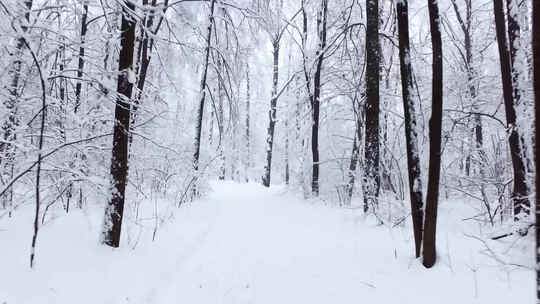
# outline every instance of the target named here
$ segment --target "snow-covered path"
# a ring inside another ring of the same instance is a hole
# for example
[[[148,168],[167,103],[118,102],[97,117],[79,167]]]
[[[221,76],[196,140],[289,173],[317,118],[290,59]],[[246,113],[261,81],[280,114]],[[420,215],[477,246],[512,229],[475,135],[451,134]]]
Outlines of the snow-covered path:
[[[480,247],[475,240],[464,239],[462,233],[453,230],[452,221],[442,221],[439,236],[439,262],[433,269],[427,270],[411,257],[412,250],[410,227],[389,229],[372,224],[359,210],[338,208],[297,199],[278,187],[267,189],[255,184],[225,183],[212,183],[213,190],[207,198],[187,205],[178,210],[174,219],[160,228],[155,243],[142,239],[135,250],[126,247],[113,251],[98,245],[95,238],[101,221],[82,214],[72,214],[43,229],[39,245],[37,270],[29,271],[27,264],[27,239],[5,237],[9,231],[0,231],[0,244],[7,243],[7,256],[0,260],[0,275],[0,303],[14,304],[31,303],[68,303],[117,304],[121,303],[154,304],[183,303],[193,304],[244,303],[292,304],[305,303],[357,303],[367,301],[371,303],[534,303],[534,277],[532,272],[524,270],[503,271],[490,259],[478,254]],[[16,227],[26,227],[0,222],[0,229]],[[78,232],[74,227],[81,227],[81,220],[86,222]],[[73,231],[66,234],[66,227],[72,227]]]
[[[167,303],[172,299],[192,299],[199,303],[346,303],[376,288],[370,281],[373,277],[356,266],[362,263],[355,258],[359,256],[359,243],[351,241],[350,229],[353,225],[341,225],[343,212],[324,207],[324,212],[307,204],[295,201],[275,190],[268,190],[258,187],[243,187],[233,184],[214,185],[215,191],[209,198],[209,202],[217,210],[210,231],[196,254],[184,262],[165,292],[159,298],[158,303]],[[377,245],[364,246],[376,250]]]
[[[165,289],[161,285],[159,294],[154,303],[188,302],[197,303],[354,303],[367,300],[378,303],[498,303],[516,302],[516,298],[527,298],[527,293],[518,295],[519,289],[530,290],[494,271],[472,271],[465,265],[441,265],[428,271],[411,258],[412,246],[408,229],[389,230],[367,224],[359,212],[317,205],[292,198],[279,189],[266,189],[258,185],[249,186],[230,183],[213,184],[214,191],[206,202],[214,212],[208,212],[213,218],[201,244],[191,256],[182,262]]]

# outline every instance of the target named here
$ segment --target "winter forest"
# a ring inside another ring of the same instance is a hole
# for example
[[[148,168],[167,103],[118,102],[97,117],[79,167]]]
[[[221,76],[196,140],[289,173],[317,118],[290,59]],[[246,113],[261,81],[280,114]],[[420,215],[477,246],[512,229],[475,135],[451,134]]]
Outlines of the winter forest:
[[[113,303],[344,303],[540,303],[540,219],[535,138],[540,94],[540,0],[0,0],[0,303]]]

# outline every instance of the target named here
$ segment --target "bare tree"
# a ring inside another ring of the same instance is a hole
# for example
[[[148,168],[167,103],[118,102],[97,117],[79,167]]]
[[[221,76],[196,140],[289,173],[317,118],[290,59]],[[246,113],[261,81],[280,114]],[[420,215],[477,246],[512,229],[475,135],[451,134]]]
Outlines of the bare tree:
[[[365,125],[366,129],[365,134],[365,156],[364,191],[364,211],[368,210],[370,204],[374,207],[378,205],[378,198],[380,185],[379,166],[379,106],[380,101],[379,96],[380,61],[379,46],[379,0],[366,0],[366,16],[367,20],[366,29],[366,96]]]
[[[80,27],[80,43],[78,57],[78,61],[76,77],[75,92],[75,101],[73,109],[74,113],[78,112],[81,104],[82,84],[82,79],[84,74],[85,58],[85,44],[88,26],[88,1],[86,0],[83,3]],[[69,201],[73,195],[73,182],[70,182],[66,195],[68,200],[68,207],[69,205]],[[79,187],[79,196],[78,205],[82,207],[82,189],[83,188]],[[82,157],[78,152],[74,157],[80,161],[82,161]]]
[[[263,5],[261,12],[265,15],[262,19],[263,27],[270,37],[272,45],[273,62],[272,85],[270,104],[270,108],[268,114],[269,123],[268,124],[266,142],[266,160],[262,180],[262,184],[267,187],[270,187],[271,175],[272,155],[274,140],[275,127],[277,118],[276,117],[278,94],[279,68],[279,62],[280,44],[287,25],[282,19],[283,15],[282,9],[283,7],[283,1],[280,1],[276,8],[272,8],[271,1],[266,1]]]
[[[74,112],[77,113],[80,106],[81,93],[82,85],[82,78],[84,73],[85,55],[85,43],[87,30],[88,26],[87,22],[88,12],[88,2],[85,0],[83,3],[83,11],[81,19],[80,36],[80,44],[78,57],[77,80],[75,91],[75,99]]]
[[[193,156],[193,167],[196,175],[198,174],[201,142],[202,127],[205,101],[207,88],[207,77],[209,61],[211,46],[211,41],[212,29],[214,22],[214,12],[215,0],[212,0],[210,4],[209,22],[207,30],[205,53],[203,64],[203,69],[200,86],[200,97],[197,112],[196,122],[195,129],[195,137],[194,146],[195,150]],[[197,192],[196,185],[193,190],[195,195]]]
[[[538,178],[538,172],[540,172],[540,159],[538,159],[539,152],[538,149],[538,144],[537,140],[540,129],[540,119],[539,121],[540,113],[540,0],[534,0],[533,3],[532,13],[533,31],[532,37],[533,37],[532,45],[533,51],[533,86],[535,97],[535,143],[534,147],[535,149],[536,179],[536,205],[535,203],[536,217],[536,264],[540,266],[540,196],[538,192],[540,188],[540,178]],[[540,302],[540,268],[537,267],[536,272],[537,302]]]
[[[122,12],[121,35],[121,50],[119,56],[119,71],[115,112],[115,118],[113,132],[113,141],[110,176],[111,174],[111,194],[105,209],[104,223],[102,235],[102,242],[106,245],[113,247],[118,247],[120,242],[120,237],[125,199],[125,195],[128,167],[128,163],[129,129],[131,117],[130,112],[132,91],[135,75],[132,65],[133,65],[135,34],[135,30],[136,24],[131,15],[135,9],[135,5],[128,0],[124,0]]]
[[[518,18],[519,18],[519,10],[521,5],[518,0],[506,0],[507,12],[507,22],[508,40],[510,55],[510,61],[512,76],[512,87],[513,91],[514,105],[519,105],[521,98],[521,94],[519,86],[519,71],[516,66],[520,41],[519,42],[521,30]]]
[[[507,127],[509,134],[508,138],[514,177],[512,197],[514,208],[514,215],[516,220],[524,209],[531,205],[528,200],[528,191],[526,183],[526,169],[525,164],[521,156],[522,154],[519,136],[516,123],[516,117],[515,102],[513,96],[513,86],[511,60],[509,51],[507,41],[503,2],[502,0],[494,0],[494,14],[499,54],[505,111]]]
[[[317,24],[319,44],[316,54],[316,69],[313,80],[314,80],[313,93],[311,101],[313,122],[312,127],[312,158],[313,162],[312,169],[312,193],[315,197],[319,195],[319,120],[320,106],[321,84],[321,79],[322,67],[325,54],[327,30],[327,22],[328,0],[322,0],[320,11],[317,16]]]
[[[4,106],[8,113],[6,120],[2,122],[1,130],[2,136],[0,143],[0,181],[4,184],[8,182],[13,176],[14,168],[14,148],[13,143],[17,138],[16,129],[19,124],[18,111],[20,78],[23,64],[22,59],[25,43],[24,35],[27,31],[30,20],[30,13],[33,4],[33,0],[25,0],[23,8],[24,18],[19,26],[21,30],[17,39],[12,61],[8,73],[9,77],[8,98],[3,102]],[[0,197],[3,209],[11,207],[13,196],[13,191],[11,187],[7,193]]]
[[[432,109],[431,118],[429,123],[430,153],[429,158],[428,181],[425,215],[423,243],[423,265],[428,268],[432,267],[436,260],[436,230],[440,175],[441,157],[441,139],[442,121],[443,99],[443,65],[442,42],[440,27],[440,18],[438,4],[438,0],[428,0],[428,4],[433,55],[432,68]]]
[[[362,142],[362,127],[364,123],[364,119],[363,108],[356,94],[353,99],[353,109],[355,120],[355,129],[352,148],[350,161],[348,171],[348,182],[345,189],[346,192],[345,205],[350,205],[352,198],[354,190],[355,180],[356,179],[355,174],[359,161],[360,151],[360,145]]]
[[[139,42],[137,49],[135,68],[137,73],[137,84],[136,97],[134,100],[133,108],[131,112],[132,118],[131,125],[134,125],[143,96],[144,89],[152,56],[152,52],[155,42],[155,36],[158,32],[165,17],[165,14],[168,7],[169,0],[164,0],[162,5],[164,9],[158,10],[157,4],[157,0],[153,0],[144,15]],[[154,25],[156,16],[160,10],[163,15],[158,20],[157,25]],[[147,8],[148,0],[143,0],[143,7]],[[130,132],[130,144],[134,135]]]
[[[246,97],[245,112],[246,110],[245,117],[245,134],[246,148],[245,171],[245,178],[246,182],[249,182],[249,173],[251,166],[251,139],[250,120],[251,112],[250,105],[251,101],[250,75],[249,64],[246,64]]]
[[[418,144],[419,138],[417,130],[416,111],[416,106],[413,97],[413,87],[412,68],[409,41],[408,14],[408,0],[403,0],[396,3],[399,39],[400,65],[403,103],[405,118],[405,128],[407,155],[408,172],[409,182],[409,190],[411,205],[411,211],[415,244],[415,252],[417,259],[420,255],[422,241],[423,223],[423,199],[421,177],[420,157]]]
[[[267,129],[266,150],[266,162],[262,179],[263,186],[269,187],[270,185],[271,174],[272,154],[274,138],[275,126],[276,122],[277,96],[277,91],[279,72],[279,52],[280,48],[279,41],[277,39],[272,42],[273,50],[273,66],[272,89],[272,98],[271,96],[269,115],[268,113],[269,124]]]
[[[477,74],[474,67],[473,56],[473,36],[472,29],[473,13],[472,0],[463,0],[465,9],[464,14],[460,9],[457,0],[452,0],[452,6],[460,27],[463,34],[463,50],[460,49],[460,54],[465,54],[462,57],[467,75],[468,94],[471,101],[474,114],[473,129],[476,145],[476,152],[481,160],[479,163],[481,175],[484,175],[484,162],[482,161],[485,157],[483,150],[483,141],[482,118],[481,114],[476,103],[478,93],[477,90]],[[467,154],[465,169],[467,175],[470,175],[471,155]],[[484,188],[480,190],[484,193]]]

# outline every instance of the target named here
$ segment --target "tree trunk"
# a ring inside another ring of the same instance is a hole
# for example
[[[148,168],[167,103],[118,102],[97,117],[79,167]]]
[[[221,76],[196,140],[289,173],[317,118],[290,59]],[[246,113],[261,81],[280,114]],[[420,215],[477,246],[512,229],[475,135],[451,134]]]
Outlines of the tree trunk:
[[[512,85],[514,101],[514,105],[518,105],[520,103],[521,95],[518,82],[519,80],[519,72],[516,67],[517,56],[519,45],[520,31],[521,31],[518,19],[519,5],[518,0],[506,0],[507,8],[507,21],[508,37],[510,56],[510,61],[512,77]]]
[[[508,132],[510,133],[508,138],[513,170],[514,181],[513,185],[512,198],[514,209],[514,215],[517,220],[524,207],[527,208],[530,206],[528,199],[528,191],[525,178],[526,171],[524,162],[522,158],[520,142],[516,124],[516,114],[513,96],[512,74],[511,67],[511,60],[509,52],[505,30],[505,24],[503,0],[494,0],[494,12],[497,40],[499,53],[505,110]]]
[[[408,25],[408,0],[397,1],[397,16],[399,40],[399,51],[402,91],[403,102],[405,118],[405,128],[408,170],[409,184],[409,190],[411,205],[411,211],[415,244],[415,254],[417,258],[420,257],[422,240],[423,227],[423,199],[421,179],[421,172],[416,115],[416,108],[413,96],[413,90],[412,67],[410,57],[409,30]]]
[[[317,24],[319,43],[318,49],[316,54],[317,60],[317,65],[314,77],[314,92],[311,100],[313,125],[312,126],[312,141],[311,145],[312,151],[312,193],[315,197],[319,195],[319,146],[318,141],[319,123],[320,103],[321,81],[321,75],[326,45],[327,4],[327,0],[322,0],[322,6],[317,18]]]
[[[75,99],[74,112],[77,113],[80,106],[81,93],[82,85],[82,80],[84,68],[85,45],[85,41],[87,30],[88,3],[84,0],[83,7],[83,12],[81,22],[80,41],[80,45],[78,58],[77,81],[75,89]]]
[[[130,12],[135,10],[135,5],[129,1],[125,0],[124,4],[127,8],[123,8],[121,30],[121,48],[119,58],[119,72],[117,88],[118,97],[116,101],[111,166],[111,197],[107,204],[105,211],[104,224],[102,238],[102,242],[107,245],[113,247],[119,247],[121,228],[125,198],[126,179],[128,170],[128,137],[130,121],[130,101],[132,94],[133,84],[130,79],[134,73],[132,66],[134,49],[136,23],[133,18],[129,16]]]
[[[270,102],[270,108],[268,116],[269,118],[269,124],[267,129],[266,148],[266,162],[262,179],[262,184],[267,187],[271,186],[270,185],[271,175],[271,171],[272,153],[276,120],[277,98],[278,100],[277,91],[279,71],[278,67],[279,61],[279,40],[273,40],[273,73],[272,94]]]
[[[354,192],[355,178],[356,180],[355,173],[358,164],[360,152],[360,144],[362,141],[362,136],[363,116],[361,106],[359,101],[355,99],[353,103],[355,118],[355,130],[352,149],[351,156],[348,173],[348,182],[345,189],[345,195],[346,195],[344,203],[348,206],[351,204],[352,197]]]
[[[432,65],[432,109],[429,132],[430,144],[430,150],[427,193],[425,215],[423,243],[423,263],[425,267],[429,268],[433,266],[436,260],[436,227],[439,191],[441,156],[441,140],[442,120],[443,98],[443,68],[442,45],[440,28],[438,2],[437,0],[428,0],[428,4],[432,45],[433,54]]]
[[[297,173],[295,177],[296,177],[298,185],[301,187],[305,197],[307,196],[307,191],[306,191],[304,174],[305,154],[305,143],[303,131],[305,121],[302,117],[304,111],[305,103],[304,104],[305,99],[302,95],[302,91],[300,88],[300,80],[301,79],[297,78],[297,89],[295,94],[296,98],[294,114],[295,120],[295,155],[297,155],[296,161],[297,161],[296,169]]]
[[[472,0],[465,0],[465,18],[464,20],[456,2],[456,0],[452,0],[453,8],[464,36],[464,43],[465,55],[464,62],[467,73],[468,87],[468,93],[472,104],[472,108],[475,113],[473,119],[472,135],[475,139],[475,153],[478,160],[477,162],[482,180],[479,184],[481,194],[484,202],[488,201],[484,183],[485,177],[485,172],[486,156],[483,147],[483,134],[482,119],[477,105],[476,104],[477,92],[476,83],[476,73],[473,66],[472,43],[472,35],[471,31],[472,17]],[[466,171],[468,177],[471,161],[472,153],[468,153],[466,160]]]
[[[533,53],[533,86],[535,97],[535,142],[534,147],[535,151],[536,177],[536,223],[536,264],[540,266],[540,221],[539,223],[540,215],[540,196],[538,192],[540,188],[540,178],[538,178],[538,174],[540,171],[540,159],[537,158],[539,154],[537,141],[540,130],[540,124],[539,120],[540,114],[540,0],[533,0],[533,11],[532,15],[533,31],[532,35],[533,39],[532,43]],[[537,298],[537,303],[540,303],[540,268],[536,267],[536,274]]]
[[[520,69],[519,65],[520,59],[518,53],[524,48],[520,43],[521,30],[519,18],[522,11],[523,1],[513,0],[507,0],[507,5],[508,39],[510,50],[510,57],[512,73],[512,80],[514,103],[515,107],[518,107],[522,103],[521,98],[523,91],[521,87],[520,78],[522,78],[521,73],[526,73],[524,67]],[[527,151],[528,149],[524,135],[518,132],[519,138],[521,156],[523,160],[526,172],[533,173]],[[521,208],[525,213],[529,215],[529,204],[526,208]],[[526,33],[527,29],[525,26],[524,30]]]
[[[378,205],[378,197],[380,185],[379,166],[379,77],[379,63],[380,59],[379,48],[379,42],[378,0],[366,0],[366,14],[367,18],[366,37],[366,92],[367,98],[365,114],[366,119],[365,122],[366,127],[365,136],[365,162],[364,191],[364,211],[367,212],[370,204],[374,207]]]
[[[149,53],[149,38],[148,31],[151,31],[154,17],[154,11],[148,12],[146,10],[142,23],[140,38],[138,38],[138,43],[135,67],[137,78],[137,83],[135,95],[136,96],[133,101],[133,106],[131,110],[131,125],[133,129],[138,111],[138,107],[140,104],[143,93],[144,86],[148,70],[150,58]],[[132,144],[133,138],[133,131],[131,129],[129,136],[129,143]],[[141,5],[147,9],[148,4],[148,0],[143,0]],[[156,7],[156,0],[153,0],[151,4],[152,10]]]
[[[194,146],[195,149],[193,157],[193,167],[196,175],[198,173],[199,165],[200,151],[202,128],[204,108],[207,86],[207,76],[211,45],[211,37],[212,29],[214,21],[214,10],[215,0],[211,0],[211,4],[209,18],[209,23],[207,32],[205,54],[203,70],[200,86],[200,97],[197,114],[196,121],[195,135]],[[194,189],[195,193],[197,193],[197,189]]]
[[[218,101],[216,117],[218,122],[219,142],[218,146],[219,162],[219,171],[218,180],[225,180],[226,176],[226,159],[224,146],[225,142],[224,123],[224,102],[223,104],[224,95],[223,90],[224,90],[222,81],[218,79],[218,90],[217,95]],[[217,69],[221,75],[222,71],[222,61],[221,57],[217,57]]]
[[[285,111],[286,109],[284,125],[285,131],[285,150],[284,154],[285,162],[285,184],[289,186],[290,176],[290,169],[289,148],[289,116],[290,118],[289,109],[289,104],[288,99],[286,104]]]
[[[77,80],[75,87],[75,102],[73,110],[76,114],[80,107],[81,102],[82,84],[82,79],[84,74],[85,56],[85,42],[87,30],[88,4],[86,0],[83,3],[83,10],[81,18],[80,37],[80,44],[78,58],[78,65],[76,78]],[[68,201],[73,195],[73,182],[71,182],[67,191]],[[79,152],[75,152],[74,158],[78,161],[84,162],[83,157]],[[78,205],[81,206],[82,204],[82,194],[79,197]],[[82,193],[82,186],[79,185],[79,192]]]
[[[464,62],[467,73],[468,85],[468,91],[472,104],[472,108],[475,112],[479,112],[478,108],[475,103],[477,96],[477,91],[475,83],[476,81],[476,73],[473,66],[472,43],[472,35],[471,31],[472,17],[472,0],[465,0],[465,18],[464,20],[457,5],[456,0],[452,0],[453,8],[464,36],[463,47],[464,45],[465,55]],[[476,148],[476,152],[480,159],[479,167],[482,173],[484,170],[484,162],[482,126],[481,114],[474,114],[473,127],[472,132],[475,138]],[[467,154],[466,167],[470,167],[470,162],[471,154]],[[469,170],[466,169],[467,175],[469,175]]]
[[[251,150],[250,143],[251,145],[250,136],[250,104],[251,100],[250,91],[250,81],[249,64],[246,64],[246,107],[245,112],[246,110],[245,122],[246,150],[245,169],[245,178],[246,182],[249,182],[249,173],[251,166]]]
[[[153,39],[149,37],[148,32],[151,32],[154,22],[155,8],[157,4],[155,0],[153,0],[151,4],[152,8],[150,12],[147,12],[143,20],[144,27],[141,32],[141,40],[138,48],[137,55],[138,53],[136,67],[138,70],[137,77],[138,75],[137,84],[137,97],[134,102],[138,105],[142,96],[143,91],[148,70],[150,58],[150,44],[152,43]],[[147,0],[143,1],[143,5],[147,5]],[[136,115],[136,108],[135,106],[133,114]]]
[[[149,35],[156,36],[164,18],[163,15],[159,20],[156,26],[154,28],[154,20],[156,12],[157,0],[152,0],[151,7],[151,12],[146,14],[143,21],[144,27],[141,34],[142,38],[137,53],[137,63],[135,66],[137,70],[137,89],[132,111],[132,119],[131,124],[134,125],[138,113],[138,109],[142,99],[150,62],[152,57],[151,55],[155,39]],[[164,9],[161,13],[165,14],[169,0],[165,0],[163,4]],[[130,132],[130,145],[131,143],[133,134]],[[143,1],[143,5],[147,5],[147,0]]]
[[[3,123],[1,128],[2,136],[0,143],[0,180],[3,184],[9,182],[13,176],[14,169],[15,153],[13,143],[16,139],[16,130],[19,125],[18,113],[19,93],[19,88],[20,76],[22,68],[22,58],[25,38],[22,36],[27,30],[27,25],[23,24],[21,28],[23,32],[17,40],[14,55],[14,59],[8,72],[9,78],[8,96],[4,103],[4,107],[8,113],[7,118]],[[13,197],[13,190],[10,188],[4,195],[0,196],[2,203],[2,208],[6,209],[10,208],[8,213],[11,217],[11,208]],[[25,22],[29,24],[30,18],[30,12],[32,8],[33,0],[25,0],[24,5],[26,10],[25,15]]]

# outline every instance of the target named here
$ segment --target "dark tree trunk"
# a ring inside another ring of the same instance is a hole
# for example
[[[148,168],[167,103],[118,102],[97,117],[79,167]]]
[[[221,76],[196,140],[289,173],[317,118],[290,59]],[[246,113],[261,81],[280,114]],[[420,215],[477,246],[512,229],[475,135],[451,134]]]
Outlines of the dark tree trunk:
[[[133,62],[136,23],[130,15],[130,11],[135,11],[135,5],[129,1],[126,0],[122,15],[121,34],[121,48],[119,58],[119,72],[117,90],[118,95],[116,100],[111,167],[111,197],[106,206],[105,212],[102,242],[107,245],[113,247],[119,247],[122,220],[124,207],[126,182],[128,167],[128,148],[129,140],[128,136],[130,121],[130,101],[132,94],[133,85],[129,80],[128,73],[134,73],[132,66]]]
[[[83,7],[83,12],[81,22],[80,41],[80,45],[78,58],[77,81],[75,89],[75,99],[74,112],[77,113],[80,106],[81,92],[82,86],[82,82],[81,78],[83,77],[84,67],[85,45],[85,41],[87,30],[88,3],[84,0]]]
[[[7,183],[13,176],[15,156],[14,147],[12,143],[16,140],[16,130],[19,124],[18,114],[19,92],[19,88],[20,76],[22,68],[22,59],[24,44],[25,41],[22,32],[21,37],[17,38],[15,49],[13,62],[8,72],[9,78],[8,96],[4,103],[4,107],[8,113],[7,118],[3,123],[1,128],[2,136],[0,143],[0,181]],[[11,208],[13,196],[13,190],[10,188],[5,194],[0,196],[3,209]],[[26,23],[30,22],[30,12],[32,8],[33,0],[24,1]],[[23,32],[27,32],[27,25],[23,24],[21,28]],[[11,209],[7,212],[11,217]]]
[[[132,111],[132,119],[131,124],[134,125],[138,112],[138,108],[141,102],[148,72],[148,70],[152,56],[151,55],[155,39],[149,35],[156,36],[164,18],[164,15],[160,18],[156,26],[154,28],[154,23],[156,11],[157,0],[152,0],[151,7],[151,11],[144,17],[143,23],[146,27],[142,29],[141,40],[137,52],[137,63],[135,66],[137,70],[137,89]],[[161,13],[165,14],[169,0],[165,0],[163,4],[164,9]],[[130,142],[131,144],[133,134],[130,132]],[[143,5],[147,5],[147,0],[143,1]]]
[[[312,125],[312,158],[313,162],[312,167],[312,193],[315,197],[319,195],[319,148],[318,139],[319,125],[320,103],[321,81],[322,66],[324,58],[324,53],[326,46],[326,35],[327,13],[327,0],[322,0],[322,6],[317,18],[317,24],[319,43],[318,49],[316,54],[317,58],[317,67],[314,76],[314,92],[311,100],[313,124]]]
[[[82,84],[82,78],[84,74],[85,56],[85,42],[87,31],[88,5],[88,1],[84,0],[83,5],[83,10],[81,18],[80,37],[80,44],[78,57],[77,80],[75,87],[75,102],[73,110],[76,114],[79,109],[81,104]],[[71,182],[67,191],[68,201],[73,195],[73,182]],[[83,155],[76,152],[74,158],[78,159],[79,161],[83,161]],[[80,194],[78,205],[82,207],[82,196]],[[80,186],[78,191],[82,194],[82,187]]]
[[[517,105],[520,103],[521,96],[518,83],[519,77],[519,72],[516,68],[516,62],[519,42],[520,32],[520,27],[518,19],[519,18],[518,14],[519,6],[518,0],[506,0],[507,7],[508,39],[509,44],[510,56],[510,61],[512,76],[512,86],[513,90],[514,104]]]
[[[517,66],[519,61],[518,54],[518,50],[523,47],[520,43],[521,30],[519,20],[523,1],[515,0],[507,0],[507,19],[508,39],[510,51],[510,57],[512,73],[512,83],[513,89],[514,105],[517,106],[521,104],[521,100],[522,90],[520,86],[520,74],[524,72],[519,70]],[[524,134],[519,134],[518,131],[521,155],[523,159],[526,172],[533,173],[532,165],[529,159],[527,159],[528,154],[527,151],[528,147],[525,143]],[[526,205],[527,208],[522,208],[522,211],[528,214],[529,212],[530,205]]]
[[[133,107],[131,111],[132,118],[131,123],[132,128],[133,128],[138,111],[138,107],[140,104],[142,96],[150,60],[149,47],[149,41],[150,39],[148,33],[152,29],[154,17],[154,9],[156,5],[156,0],[153,0],[151,4],[152,8],[150,12],[145,12],[145,14],[142,23],[141,32],[137,48],[135,68],[137,72],[137,84],[136,97],[133,101]],[[130,131],[129,138],[130,145],[133,140],[133,133]],[[142,5],[146,8],[148,4],[148,0],[143,0]]]
[[[267,129],[266,148],[266,163],[264,168],[264,172],[262,178],[262,184],[267,187],[270,187],[271,175],[272,151],[273,149],[274,133],[276,121],[276,116],[278,93],[277,91],[279,71],[278,67],[279,61],[279,51],[280,47],[278,38],[273,41],[273,75],[272,90],[272,94],[270,102],[270,108],[268,116],[269,118],[269,124]]]
[[[540,185],[540,178],[537,176],[540,171],[540,160],[538,157],[539,153],[537,140],[540,129],[540,124],[539,120],[540,114],[540,0],[533,0],[533,11],[532,15],[533,31],[532,35],[533,39],[532,43],[533,55],[533,86],[535,97],[535,142],[534,147],[535,151],[536,177],[536,222],[535,220],[536,228],[536,264],[540,266],[540,197],[539,193]],[[536,274],[537,298],[537,303],[540,303],[540,268],[536,267]]]
[[[527,197],[528,193],[525,177],[526,172],[524,162],[521,156],[521,150],[520,141],[516,126],[516,116],[515,105],[513,97],[512,75],[511,60],[507,43],[505,28],[505,22],[503,0],[494,0],[494,12],[497,40],[499,53],[505,110],[507,126],[509,134],[508,138],[513,170],[514,181],[513,185],[512,198],[514,209],[514,215],[516,220],[524,208],[528,208],[530,205]]]
[[[365,158],[364,195],[364,211],[368,210],[370,203],[373,207],[378,205],[378,196],[380,187],[379,164],[379,85],[379,76],[380,72],[379,67],[380,56],[379,51],[379,19],[378,0],[366,0],[366,14],[367,18],[366,39],[366,92],[367,98],[365,114],[365,123],[366,127],[365,136]]]
[[[409,29],[408,26],[408,4],[406,0],[396,2],[399,40],[399,50],[401,78],[403,102],[405,117],[405,128],[408,170],[409,184],[409,191],[411,203],[411,211],[415,244],[415,253],[417,258],[420,257],[422,240],[423,224],[423,199],[421,179],[421,174],[420,157],[419,153],[416,114],[416,109],[412,94],[413,90],[412,67],[410,59]]]
[[[144,27],[141,32],[141,40],[138,48],[137,55],[138,53],[136,68],[138,69],[137,90],[137,97],[134,103],[139,104],[141,99],[145,83],[149,65],[150,59],[150,44],[152,43],[153,39],[149,37],[149,32],[152,32],[154,21],[155,10],[156,4],[156,0],[153,0],[151,4],[152,8],[150,12],[147,12],[143,21]],[[143,1],[143,5],[147,5],[147,0]],[[136,113],[136,107],[134,107],[134,116]]]
[[[344,203],[348,207],[351,203],[354,190],[355,178],[355,172],[357,167],[359,156],[360,148],[359,150],[359,145],[357,137],[356,132],[355,132],[350,160],[348,174],[348,181],[345,190],[345,195],[346,195]]]
[[[200,94],[201,94],[198,107],[196,122],[195,136],[194,147],[195,149],[193,157],[193,166],[196,175],[199,168],[200,149],[201,141],[202,128],[204,109],[207,85],[207,76],[211,45],[211,37],[212,29],[214,22],[214,10],[215,0],[212,0],[210,10],[209,19],[209,23],[207,31],[205,54],[203,70],[200,86]],[[196,194],[197,190],[194,189]]]
[[[423,243],[423,263],[425,267],[429,268],[433,266],[436,260],[436,227],[439,191],[441,156],[441,140],[442,120],[443,98],[443,64],[441,35],[439,22],[440,18],[437,0],[428,0],[428,4],[433,55],[432,68],[432,109],[429,132],[430,144],[430,150],[427,193],[425,215]]]

